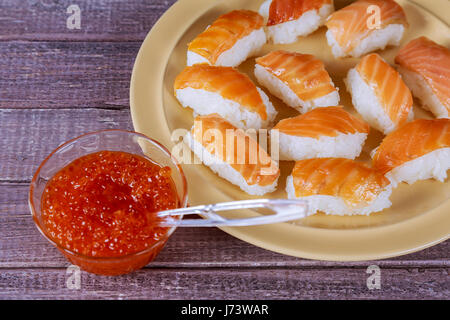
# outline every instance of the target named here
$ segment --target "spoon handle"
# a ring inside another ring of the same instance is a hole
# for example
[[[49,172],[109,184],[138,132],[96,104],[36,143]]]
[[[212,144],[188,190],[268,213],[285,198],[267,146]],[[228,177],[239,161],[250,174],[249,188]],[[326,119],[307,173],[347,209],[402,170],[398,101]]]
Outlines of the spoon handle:
[[[231,226],[247,226],[277,223],[300,219],[307,216],[307,202],[303,200],[289,199],[257,199],[253,200],[247,200],[227,202],[176,209],[157,212],[157,217],[162,218],[161,225],[166,226],[189,227],[208,227]],[[263,208],[271,210],[274,214],[266,215],[259,215],[255,217],[235,219],[227,219],[216,212],[249,209],[253,208]],[[204,217],[204,219],[180,219],[183,215],[197,214]]]

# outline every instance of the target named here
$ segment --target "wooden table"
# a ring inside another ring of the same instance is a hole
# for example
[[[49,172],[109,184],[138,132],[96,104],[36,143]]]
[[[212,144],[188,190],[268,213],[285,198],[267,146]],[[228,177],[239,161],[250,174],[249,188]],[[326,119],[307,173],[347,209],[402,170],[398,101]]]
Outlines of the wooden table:
[[[174,1],[154,0],[23,0],[0,0],[0,7],[0,197],[0,298],[103,298],[126,299],[142,298],[175,299],[237,299],[292,298],[297,299],[340,298],[394,298],[399,299],[450,298],[449,263],[450,241],[413,254],[381,261],[346,263],[312,261],[276,254],[240,241],[217,229],[178,229],[155,261],[142,270],[129,275],[114,277],[98,276],[81,272],[80,289],[69,289],[66,282],[71,275],[68,262],[40,234],[32,221],[27,204],[29,183],[40,162],[58,145],[85,132],[108,128],[132,129],[129,108],[129,81],[134,60],[143,39],[152,26]],[[67,7],[76,3],[81,9],[81,30],[66,28]],[[377,264],[381,269],[381,289],[369,290],[366,283],[368,277],[367,266]]]

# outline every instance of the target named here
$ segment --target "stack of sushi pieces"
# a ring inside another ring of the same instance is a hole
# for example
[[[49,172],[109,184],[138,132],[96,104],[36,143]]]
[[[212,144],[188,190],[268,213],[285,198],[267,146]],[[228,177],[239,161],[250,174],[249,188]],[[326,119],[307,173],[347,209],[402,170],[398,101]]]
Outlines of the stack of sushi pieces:
[[[293,170],[286,183],[286,191],[289,199],[303,199],[308,200],[310,215],[319,210],[329,214],[340,215],[349,215],[356,214],[365,215],[382,210],[391,206],[389,198],[393,188],[398,186],[401,181],[412,185],[415,181],[433,178],[443,182],[447,177],[447,171],[450,167],[450,119],[436,119],[432,120],[418,119],[401,126],[385,137],[379,147],[372,152],[372,168],[350,159],[338,158],[318,158],[297,161]]]
[[[270,129],[271,141],[278,141],[278,145],[271,144],[271,150],[278,148],[280,160],[295,161],[294,167],[286,182],[287,197],[291,199],[306,199],[309,204],[309,215],[319,211],[334,215],[368,215],[392,206],[389,198],[393,189],[403,182],[411,184],[418,180],[433,178],[444,182],[450,162],[450,50],[424,37],[413,40],[402,48],[395,58],[395,68],[373,51],[399,45],[408,25],[404,10],[393,0],[358,0],[335,12],[333,0],[267,0],[262,3],[258,13],[246,10],[236,10],[222,15],[188,45],[187,66],[177,77],[174,84],[174,94],[182,106],[192,108],[194,112],[194,124],[184,140],[194,153],[214,172],[251,195],[263,195],[276,189],[280,172],[277,159],[271,159],[266,150],[260,146],[255,138],[242,130],[251,129]],[[245,74],[234,68],[249,58],[257,55],[268,41],[277,44],[293,43],[313,32],[324,24],[327,28],[326,39],[334,58],[360,58],[354,67],[349,70],[344,81],[357,114],[350,114],[340,104],[339,89],[335,86],[322,61],[310,54],[277,50],[255,59],[254,75],[259,85],[299,113],[294,117],[282,119],[275,124],[277,112],[266,93]],[[358,161],[371,127],[385,134],[383,141],[371,154],[371,165]],[[420,119],[414,120],[413,95],[420,99],[422,106],[440,119],[430,120]],[[249,150],[256,150],[259,156],[250,163]],[[232,132],[231,149],[223,140]],[[238,150],[239,138],[244,149]]]
[[[235,10],[221,16],[188,44],[187,57],[187,66],[176,78],[174,85],[174,94],[183,107],[193,108],[195,118],[193,127],[185,137],[185,141],[197,157],[214,172],[251,195],[262,195],[275,190],[279,175],[278,163],[272,160],[265,150],[258,145],[257,140],[242,130],[268,128],[272,127],[277,113],[265,92],[255,85],[247,75],[240,72],[235,68],[248,58],[258,53],[267,40],[264,28],[264,18],[256,12],[245,10]],[[251,152],[256,153],[256,158],[251,156]]]

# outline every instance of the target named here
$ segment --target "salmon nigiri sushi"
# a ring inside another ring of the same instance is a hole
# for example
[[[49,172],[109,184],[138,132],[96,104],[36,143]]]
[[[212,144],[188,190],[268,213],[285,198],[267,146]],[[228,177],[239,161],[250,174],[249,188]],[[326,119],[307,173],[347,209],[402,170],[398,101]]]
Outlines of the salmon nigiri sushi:
[[[259,11],[261,15],[267,19],[267,36],[275,43],[281,43],[283,44],[295,42],[299,36],[305,36],[317,30],[320,26],[324,24],[327,18],[334,10],[333,0],[266,0],[261,6]]]
[[[298,116],[281,120],[271,131],[278,130],[279,152],[281,160],[300,160],[312,158],[338,157],[354,159],[361,153],[362,147],[366,139],[369,132],[369,125],[363,121],[351,115],[340,106],[336,107],[328,107],[318,108]]]
[[[260,147],[256,141],[242,130],[237,128],[216,114],[204,116],[199,116],[195,118],[194,124],[190,132],[186,135],[185,140],[191,149],[198,158],[213,171],[223,178],[236,185],[249,194],[254,195],[262,195],[275,190],[280,172],[277,163],[271,159],[264,149]]]
[[[326,35],[328,43],[332,50],[333,55],[337,58],[346,56],[359,57],[369,52],[384,48],[389,45],[397,46],[402,38],[406,28],[408,27],[406,16],[402,8],[393,0],[359,0],[333,13],[328,19],[326,25],[328,28]]]
[[[380,173],[375,170],[353,160],[341,158],[321,158],[297,161],[294,167],[291,175],[287,178],[286,185],[286,190],[289,199],[303,199],[308,201],[308,213],[313,214],[319,211],[329,214],[336,215],[368,215],[373,212],[377,212],[382,210],[391,206],[389,198],[392,191],[392,187],[389,181]]]
[[[217,113],[237,127],[245,129],[252,128],[256,129],[265,128],[271,125],[277,113],[266,94],[252,82],[248,76],[231,67],[210,66],[205,64],[201,64],[187,67],[177,76],[174,85],[175,95],[183,107],[191,107],[196,114],[203,115]]]
[[[269,53],[262,57],[256,59],[255,69],[254,73],[259,83],[265,87],[275,96],[283,100],[286,104],[302,113],[309,111],[317,107],[334,106],[339,105],[339,93],[328,73],[325,69],[324,63],[312,55],[280,50]]]
[[[257,53],[266,42],[266,35],[264,29],[264,18],[255,12],[247,10],[236,10],[220,16],[212,25],[207,27],[205,31],[200,34],[188,45],[187,58],[187,66],[199,63],[205,63],[210,65],[227,66],[237,66],[250,57]]]
[[[450,51],[449,49],[434,42],[425,37],[421,37],[413,40],[400,50],[394,61],[399,65],[399,71],[402,75],[405,82],[411,89],[414,95],[420,99],[424,107],[432,112],[437,118],[450,118]]]
[[[403,181],[411,184],[418,180],[433,178],[443,182],[447,176],[447,171],[450,167],[450,119],[436,119],[432,120],[418,119],[403,126],[385,137],[379,147],[374,150],[373,155],[373,167],[383,174],[395,185]]]
[[[348,90],[351,94],[353,104],[356,109],[369,124],[380,131],[386,134],[394,130],[408,121],[412,121],[414,117],[413,108],[413,99],[410,90],[403,81],[399,73],[386,62],[377,54],[373,53],[362,58],[356,67],[349,70],[348,75],[345,81]]]

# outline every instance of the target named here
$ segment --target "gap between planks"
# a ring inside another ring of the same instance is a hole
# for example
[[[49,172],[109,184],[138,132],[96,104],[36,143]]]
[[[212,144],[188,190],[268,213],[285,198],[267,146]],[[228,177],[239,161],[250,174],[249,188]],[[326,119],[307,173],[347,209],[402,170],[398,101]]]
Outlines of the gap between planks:
[[[248,261],[237,261],[224,263],[220,262],[202,262],[190,263],[176,262],[172,263],[152,262],[148,265],[142,268],[142,270],[223,270],[231,269],[248,270],[263,270],[267,269],[274,270],[331,270],[335,269],[344,270],[366,270],[370,265],[375,265],[382,269],[392,269],[412,271],[417,269],[420,273],[421,270],[442,270],[450,275],[450,266],[449,262],[445,260],[403,261],[388,260],[370,261],[344,262],[323,261],[315,260],[302,260],[301,262],[287,261],[278,265],[273,262],[269,262],[255,263],[250,266]],[[55,266],[36,266],[28,265],[18,266],[0,265],[0,270],[39,270],[43,269],[54,270],[66,270],[71,263],[67,261],[66,267],[61,265]]]

